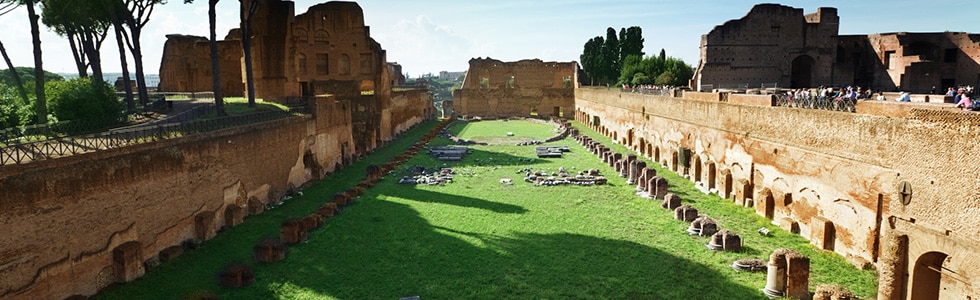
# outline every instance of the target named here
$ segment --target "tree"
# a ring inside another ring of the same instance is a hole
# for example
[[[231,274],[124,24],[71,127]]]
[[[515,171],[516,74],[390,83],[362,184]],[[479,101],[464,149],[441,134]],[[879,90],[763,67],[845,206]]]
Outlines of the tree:
[[[133,114],[136,110],[136,105],[133,96],[132,85],[130,79],[128,68],[128,61],[126,57],[126,48],[124,44],[125,37],[124,36],[125,31],[122,25],[124,16],[126,11],[125,10],[121,3],[115,3],[115,5],[111,5],[111,19],[115,34],[120,57],[120,61],[121,65],[125,95],[125,100],[127,107],[127,114]]]
[[[166,3],[166,0],[122,0],[128,14],[120,15],[123,22],[129,30],[129,34],[122,32],[123,36],[126,37],[126,44],[133,56],[136,75],[137,86],[140,103],[144,105],[148,104],[148,95],[143,66],[143,61],[141,43],[141,34],[144,27],[149,21],[155,5]]]
[[[219,66],[216,33],[216,4],[221,0],[207,0],[209,7],[209,23],[210,31],[209,35],[210,51],[212,71],[212,80],[216,111],[219,116],[225,116],[228,114],[225,112],[220,83],[220,70]],[[185,4],[193,3],[195,0],[184,0]]]
[[[247,96],[248,106],[252,108],[256,107],[255,98],[254,74],[253,71],[251,50],[252,24],[252,19],[258,8],[258,1],[252,0],[240,0],[240,16],[242,35],[242,44],[244,55],[245,70],[246,74]]]
[[[596,36],[585,43],[583,52],[580,58],[583,72],[590,78],[590,85],[595,84],[594,79],[600,75],[600,67],[599,57],[601,56],[602,46],[604,44],[604,40],[601,36]]]
[[[620,29],[620,61],[624,61],[628,56],[635,55],[642,57],[645,53],[642,51],[644,40],[642,36],[642,29],[638,26],[634,26],[627,28]]]
[[[37,121],[38,124],[47,124],[47,108],[44,87],[44,76],[41,45],[39,26],[39,17],[35,10],[35,0],[24,0],[23,4],[27,7],[28,14],[31,30],[33,44],[34,60],[35,68],[34,72],[35,78],[35,95],[36,101],[35,105]]]
[[[21,98],[25,105],[28,105],[30,101],[26,91],[24,87],[20,77],[16,69],[13,65],[1,41],[0,44],[0,53],[3,57],[7,66],[15,86]]]
[[[620,44],[618,39],[616,30],[611,27],[607,28],[607,32],[604,44],[603,44],[600,58],[601,74],[600,78],[606,83],[612,83],[612,80],[618,77],[621,69],[621,61],[619,60],[620,48]]]
[[[44,8],[42,15],[42,22],[61,36],[67,37],[72,51],[79,77],[88,77],[87,69],[91,68],[96,81],[103,81],[100,51],[103,42],[107,36],[108,29],[111,24],[106,1],[97,0],[86,2],[86,5],[78,5],[78,1],[68,0],[43,0]]]

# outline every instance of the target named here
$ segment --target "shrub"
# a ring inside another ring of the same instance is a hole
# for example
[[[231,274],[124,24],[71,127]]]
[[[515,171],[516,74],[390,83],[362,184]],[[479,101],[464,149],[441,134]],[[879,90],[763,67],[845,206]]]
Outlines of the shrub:
[[[80,126],[90,129],[102,127],[117,123],[121,113],[120,103],[112,88],[105,82],[94,82],[87,78],[77,78],[66,82],[48,82],[46,92],[49,98],[49,111],[59,120],[72,122],[75,129]]]

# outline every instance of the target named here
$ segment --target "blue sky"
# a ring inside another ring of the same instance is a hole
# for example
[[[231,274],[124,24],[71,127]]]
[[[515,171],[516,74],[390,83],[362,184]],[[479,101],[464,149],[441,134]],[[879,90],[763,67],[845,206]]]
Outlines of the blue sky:
[[[663,47],[669,56],[678,57],[692,65],[697,65],[700,36],[728,20],[742,18],[756,2],[732,0],[646,1],[554,0],[438,1],[375,1],[359,1],[372,35],[387,51],[388,62],[399,62],[410,76],[439,71],[464,71],[471,57],[490,57],[507,61],[534,58],[550,61],[577,61],[585,42],[592,37],[605,34],[606,27],[621,28],[635,25],[642,27],[645,40],[644,51],[649,55],[657,54]],[[980,1],[969,0],[821,1],[793,0],[778,3],[804,9],[805,14],[815,12],[818,7],[836,7],[841,18],[840,34],[861,34],[895,32],[932,32],[953,31],[980,32]],[[206,36],[208,28],[206,0],[184,5],[182,0],[170,0],[168,4],[158,6],[144,32],[144,62],[149,73],[158,73],[165,35],[175,33]],[[24,7],[0,17],[0,38],[16,66],[33,66],[30,35]],[[67,40],[45,30],[42,34],[45,69],[70,74],[74,69]],[[237,0],[219,1],[218,36],[222,36],[238,23]],[[102,52],[105,72],[120,72],[114,40],[107,40]],[[305,12],[308,7],[324,1],[296,0],[296,14]]]

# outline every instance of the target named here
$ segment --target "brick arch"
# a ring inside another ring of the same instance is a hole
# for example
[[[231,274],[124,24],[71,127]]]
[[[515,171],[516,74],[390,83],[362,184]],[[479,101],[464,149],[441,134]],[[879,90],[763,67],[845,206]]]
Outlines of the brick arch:
[[[922,254],[917,258],[912,271],[911,278],[911,290],[910,299],[923,300],[927,300],[940,299],[940,295],[943,265],[948,255],[942,252],[933,251]]]

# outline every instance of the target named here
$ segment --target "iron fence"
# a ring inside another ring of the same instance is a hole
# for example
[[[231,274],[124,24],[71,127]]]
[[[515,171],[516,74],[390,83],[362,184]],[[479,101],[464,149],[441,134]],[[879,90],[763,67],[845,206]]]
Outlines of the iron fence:
[[[816,96],[808,97],[791,97],[786,94],[775,94],[775,102],[776,106],[810,109],[816,109],[837,111],[850,112],[855,112],[856,99],[847,98],[827,97]]]
[[[103,132],[76,136],[54,137],[48,139],[3,145],[0,149],[0,165],[23,164],[35,161],[122,147],[192,134],[257,123],[293,116],[297,112],[303,112],[301,108],[289,112],[277,111],[269,111],[251,114],[190,121],[181,123],[162,123],[149,126],[141,126],[111,130]]]

